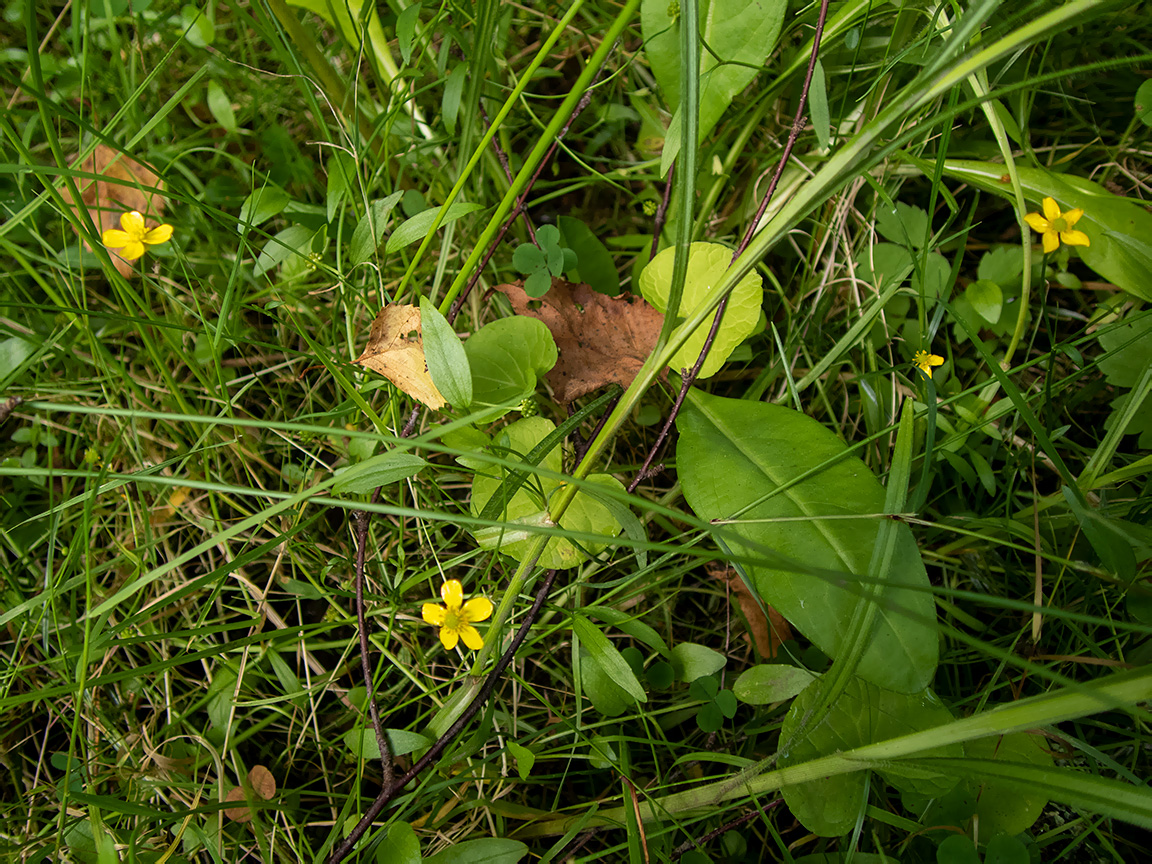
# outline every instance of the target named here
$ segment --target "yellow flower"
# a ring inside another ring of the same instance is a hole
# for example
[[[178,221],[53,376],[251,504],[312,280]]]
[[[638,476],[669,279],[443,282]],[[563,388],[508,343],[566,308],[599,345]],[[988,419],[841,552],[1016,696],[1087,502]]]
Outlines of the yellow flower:
[[[1043,215],[1035,212],[1026,214],[1024,219],[1032,229],[1042,235],[1043,250],[1047,255],[1057,250],[1061,242],[1070,245],[1090,246],[1090,238],[1083,232],[1072,228],[1083,215],[1083,210],[1078,208],[1063,212],[1052,197],[1044,197],[1042,204]]]
[[[121,215],[120,222],[122,230],[108,229],[103,232],[102,241],[107,248],[120,250],[116,253],[128,261],[134,261],[143,255],[147,246],[158,245],[166,242],[172,237],[173,227],[167,223],[147,230],[143,215],[137,211],[128,211]]]
[[[450,650],[456,647],[458,640],[462,639],[465,645],[472,650],[478,650],[483,647],[483,640],[480,634],[471,624],[487,619],[493,612],[493,604],[487,598],[481,597],[473,598],[464,603],[461,583],[457,580],[448,580],[443,583],[440,594],[445,606],[429,603],[423,604],[422,615],[425,622],[440,627],[439,637],[445,649]]]
[[[914,356],[913,363],[930,378],[932,377],[932,367],[939,366],[944,363],[944,358],[938,355],[931,354],[923,350],[919,350]]]

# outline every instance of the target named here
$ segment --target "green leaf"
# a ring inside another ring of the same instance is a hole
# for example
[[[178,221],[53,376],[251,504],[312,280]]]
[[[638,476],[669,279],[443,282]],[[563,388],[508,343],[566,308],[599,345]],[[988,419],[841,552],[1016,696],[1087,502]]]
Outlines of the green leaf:
[[[1050,800],[1087,807],[1093,813],[1116,816],[1136,824],[1152,824],[1152,793],[1120,781],[1104,781],[1114,786],[1117,811],[1109,811],[1095,803],[1086,805],[1085,798],[1099,794],[1091,777],[1076,771],[1053,768],[1051,757],[1046,753],[1038,736],[1018,732],[1007,735],[989,737],[967,742],[963,759],[938,758],[906,760],[911,764],[947,770],[962,779],[958,790],[975,803],[981,835],[1017,834],[1029,829],[1040,816]]]
[[[561,481],[548,476],[531,476],[508,501],[504,509],[504,525],[478,528],[472,532],[483,549],[497,548],[519,561],[523,561],[539,532],[526,527],[547,528],[552,525],[545,502],[560,488]],[[619,532],[620,526],[607,508],[587,493],[578,492],[560,521],[560,526],[566,530],[602,536],[602,542],[584,538],[577,542],[561,537],[553,538],[539,558],[538,565],[545,568],[565,569],[578,566],[607,545],[607,541]],[[553,422],[541,417],[531,417],[510,424],[503,432],[510,452],[496,451],[503,457],[514,461],[529,453],[555,429]],[[507,469],[489,464],[473,480],[471,506],[473,515],[480,515],[488,501],[503,485]],[[554,446],[539,463],[539,467],[560,474],[562,465],[560,449]],[[623,492],[623,485],[609,474],[591,474],[586,481]]]
[[[317,232],[300,225],[292,225],[270,238],[262,250],[253,269],[254,275],[259,276],[284,263],[294,256],[307,257],[310,251],[312,240]]]
[[[900,284],[913,267],[912,257],[904,246],[890,243],[876,243],[869,249],[862,252],[856,263],[859,278],[874,285],[877,291],[881,291],[895,284]],[[893,301],[900,301],[899,295]]]
[[[213,43],[215,34],[214,26],[207,16],[193,5],[186,5],[181,8],[180,19],[180,25],[186,40],[195,47],[203,48]]]
[[[577,278],[598,292],[610,296],[617,296],[620,291],[619,274],[611,255],[600,240],[585,223],[572,217],[562,215],[557,220],[563,245],[574,252],[576,256]]]
[[[878,203],[876,214],[876,227],[878,232],[888,240],[907,249],[916,250],[923,247],[928,229],[928,217],[923,209],[897,201],[895,211],[885,203]]]
[[[525,293],[529,296],[535,298],[543,297],[550,289],[552,281],[551,275],[546,268],[533,272],[524,282]]]
[[[711,396],[694,390],[676,423],[680,433],[676,460],[686,499],[700,518],[714,520],[741,517],[738,523],[717,530],[734,555],[740,557],[751,582],[765,602],[773,606],[824,653],[835,658],[852,650],[841,641],[861,597],[860,577],[867,575],[885,504],[884,489],[861,460],[849,455],[844,442],[811,418],[783,406]],[[924,565],[909,527],[898,524],[895,551],[875,601],[880,607],[857,671],[865,680],[901,692],[918,692],[933,679],[938,655],[935,606]]]
[[[711,132],[733,99],[750,84],[776,47],[787,6],[786,0],[705,0],[698,4],[700,18],[699,33],[703,44],[700,49],[699,134],[701,142]],[[680,24],[671,22],[668,0],[644,0],[641,9],[642,30],[650,60],[656,52],[661,60],[653,65],[653,70],[670,106],[675,108],[662,154],[660,176],[665,177],[680,148],[680,128],[679,58]]]
[[[528,854],[528,847],[520,841],[500,838],[482,838],[457,843],[434,855],[424,859],[424,864],[515,864]]]
[[[576,610],[585,615],[593,617],[613,626],[664,656],[669,656],[669,650],[665,642],[656,630],[628,613],[608,606],[592,606]]]
[[[397,227],[387,241],[386,252],[390,254],[406,246],[424,239],[429,234],[441,208],[434,208],[424,211],[410,218]],[[449,207],[439,227],[443,227],[467,215],[483,208],[478,204],[457,202]]]
[[[0,341],[0,385],[6,385],[9,381],[20,369],[27,359],[35,353],[37,346],[31,342],[16,336]]]
[[[420,299],[421,323],[424,351],[429,373],[437,389],[448,403],[458,409],[465,409],[471,405],[473,393],[472,378],[468,357],[463,345],[452,327],[434,304],[423,294]]]
[[[428,464],[423,459],[411,453],[405,452],[390,451],[375,456],[357,464],[340,469],[336,473],[337,478],[332,488],[333,493],[340,495],[363,494],[369,493],[378,487],[414,476]]]
[[[1152,127],[1152,80],[1145,80],[1136,91],[1134,103],[1134,113],[1136,118],[1145,125]]]
[[[908,695],[877,687],[858,678],[849,680],[822,723],[812,729],[803,741],[795,741],[793,737],[822,697],[817,687],[808,688],[792,703],[781,727],[782,748],[780,766],[785,767],[869,744],[936,727],[952,721],[951,714],[930,690]],[[808,829],[821,836],[839,836],[851,830],[862,807],[866,785],[864,772],[855,772],[783,787],[783,794],[788,807]],[[956,779],[943,770],[912,771],[901,762],[890,762],[877,772],[899,789],[931,797],[943,795],[956,785]],[[925,752],[942,756],[962,756],[961,745],[953,744]]]
[[[604,672],[634,700],[641,703],[646,702],[647,698],[642,686],[626,661],[608,638],[588,619],[575,613],[572,617],[572,629],[580,640],[582,646],[586,647],[595,662],[600,665]]]
[[[269,184],[249,194],[242,205],[236,229],[238,233],[243,233],[251,227],[258,225],[278,214],[287,206],[291,199],[283,190],[276,186]]]
[[[407,65],[410,61],[416,25],[418,23],[421,10],[421,0],[417,0],[399,14],[396,26],[397,40],[403,63]]]
[[[235,117],[229,98],[219,83],[214,79],[210,79],[207,88],[206,101],[211,114],[225,131],[232,133],[238,132]]]
[[[463,345],[472,375],[472,402],[479,406],[496,406],[520,402],[535,391],[539,377],[548,372],[556,364],[558,356],[555,342],[547,326],[537,319],[519,315],[492,321],[472,335]]]
[[[1096,183],[1076,176],[1055,174],[1042,168],[1018,168],[1021,185],[1029,202],[1038,209],[1044,197],[1053,197],[1063,210],[1081,208],[1085,213],[1075,226],[1089,237],[1090,245],[1074,247],[1081,260],[1089,267],[1127,292],[1146,301],[1152,301],[1152,284],[1146,276],[1152,269],[1152,247],[1147,238],[1152,237],[1152,215],[1137,202],[1118,196]],[[1002,181],[1004,169],[1001,164],[948,159],[944,164],[945,174],[1011,200],[1013,195],[1011,185]]]
[[[513,254],[513,265],[517,271],[523,274],[529,274],[546,266],[546,260],[544,252],[536,245],[532,243],[524,243],[517,247]]]
[[[445,126],[450,135],[455,135],[457,119],[469,68],[467,64],[461,63],[455,66],[446,80],[442,100],[442,114]]]
[[[687,682],[691,682],[719,671],[727,664],[724,655],[705,646],[693,643],[682,642],[672,647],[671,656],[674,670],[678,679]]]
[[[419,841],[411,825],[406,822],[394,822],[388,828],[386,836],[382,838],[376,848],[375,857],[377,864],[420,864],[421,859]]]
[[[1152,314],[1130,315],[1123,323],[1102,328],[1098,333],[1098,342],[1107,353],[1099,359],[1099,366],[1109,383],[1121,387],[1130,388],[1136,385],[1145,369],[1152,365]]]
[[[735,348],[754,331],[760,318],[763,292],[760,276],[752,271],[738,283],[729,296],[728,305],[718,332],[699,374],[700,379],[708,378],[717,372]],[[686,277],[678,317],[685,318],[691,315],[729,267],[733,251],[718,243],[691,243]],[[675,247],[669,247],[655,256],[642,272],[638,285],[643,297],[660,312],[665,312],[671,285]],[[693,366],[699,356],[711,327],[711,317],[702,321],[668,363],[675,372]],[[672,339],[678,339],[684,326],[682,323],[673,333]]]
[[[380,759],[380,748],[373,729],[352,729],[344,734],[344,743],[354,757],[370,760]],[[433,741],[424,735],[404,730],[384,729],[393,756],[403,756],[432,745]]]
[[[936,857],[937,864],[980,864],[980,857],[972,840],[965,835],[958,835],[954,834],[944,839],[937,848]]]
[[[817,676],[807,670],[780,664],[761,664],[748,669],[739,676],[733,686],[734,695],[746,704],[759,705],[785,701],[801,693]]]
[[[984,864],[1029,864],[1030,860],[1028,849],[1018,837],[1005,834],[995,835],[987,845],[985,855]]]
[[[830,114],[827,95],[825,71],[821,61],[817,59],[814,69],[808,98],[810,114],[817,140],[818,147],[823,150],[829,147],[831,138],[830,119]]]
[[[343,151],[336,151],[328,160],[326,166],[327,179],[326,198],[326,216],[329,223],[333,220],[341,204],[356,189],[357,175],[356,161],[349,154]]]
[[[965,297],[976,312],[990,324],[995,324],[999,322],[1003,304],[1003,293],[1000,287],[996,282],[985,279],[981,279],[968,285],[965,291]]]
[[[536,756],[529,748],[525,747],[514,741],[509,739],[506,743],[508,750],[516,761],[518,774],[523,782],[527,780],[535,761]]]
[[[402,198],[404,192],[398,191],[382,199],[376,199],[371,202],[368,210],[358,222],[350,243],[349,261],[352,266],[356,266],[369,260],[376,252],[382,239],[388,224],[389,215]]]
[[[615,717],[630,709],[635,704],[635,700],[613,680],[595,660],[587,649],[581,644],[578,655],[573,661],[579,663],[581,689],[596,711],[606,717]]]

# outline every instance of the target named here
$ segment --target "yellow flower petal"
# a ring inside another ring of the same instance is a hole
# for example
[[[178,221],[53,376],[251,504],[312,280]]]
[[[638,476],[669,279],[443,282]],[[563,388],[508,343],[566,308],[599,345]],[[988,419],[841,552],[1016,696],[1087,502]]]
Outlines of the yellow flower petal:
[[[424,622],[437,626],[442,626],[446,618],[447,610],[437,604],[429,603],[425,603],[422,607],[422,614]]]
[[[1068,228],[1071,228],[1083,215],[1084,210],[1079,207],[1062,214]]]
[[[1089,246],[1090,242],[1089,238],[1084,232],[1077,230],[1060,232],[1059,237],[1062,242],[1069,245]]]
[[[138,239],[144,236],[145,230],[145,224],[143,215],[137,211],[126,211],[121,217],[120,223],[124,231]]]
[[[1052,197],[1045,197],[1042,202],[1042,210],[1049,223],[1061,217],[1061,212],[1058,204]]]
[[[439,637],[442,644],[445,649],[450,651],[455,648],[459,639],[459,633],[455,628],[442,627],[439,632]]]
[[[483,621],[489,618],[493,611],[493,604],[488,598],[482,597],[477,597],[469,600],[463,605],[462,616],[467,622],[478,622]]]
[[[145,251],[145,246],[140,242],[136,240],[132,240],[122,248],[118,250],[117,254],[129,261],[133,261],[142,257]]]
[[[173,227],[168,224],[162,224],[146,232],[142,239],[145,244],[152,245],[158,245],[167,242],[171,237],[173,233]]]
[[[1059,237],[1057,232],[1049,230],[1043,233],[1042,240],[1043,250],[1046,254],[1050,254],[1056,251],[1059,246]]]
[[[1024,218],[1027,224],[1035,231],[1042,234],[1050,229],[1050,222],[1038,213],[1027,213]]]
[[[483,646],[483,640],[480,634],[475,628],[470,625],[466,624],[459,629],[459,635],[467,647],[472,650],[480,650]]]
[[[117,229],[108,229],[103,232],[102,241],[105,246],[111,248],[117,248],[125,246],[133,240],[125,231]]]
[[[457,580],[446,580],[441,587],[441,596],[448,609],[458,609],[462,606],[463,596],[461,583]]]

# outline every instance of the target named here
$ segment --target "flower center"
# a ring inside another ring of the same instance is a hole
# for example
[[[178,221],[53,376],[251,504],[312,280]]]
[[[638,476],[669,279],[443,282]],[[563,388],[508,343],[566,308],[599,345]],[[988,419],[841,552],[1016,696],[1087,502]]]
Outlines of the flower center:
[[[1069,230],[1069,227],[1065,218],[1061,216],[1051,221],[1051,226],[1052,230],[1058,232],[1064,232]]]
[[[459,630],[462,624],[467,622],[462,620],[461,610],[458,609],[454,610],[450,609],[446,613],[442,627],[447,630],[452,631]]]

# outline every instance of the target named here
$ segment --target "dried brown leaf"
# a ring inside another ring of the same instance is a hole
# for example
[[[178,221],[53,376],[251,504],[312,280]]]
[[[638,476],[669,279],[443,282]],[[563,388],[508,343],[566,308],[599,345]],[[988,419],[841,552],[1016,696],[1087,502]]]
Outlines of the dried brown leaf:
[[[566,403],[613,382],[627,388],[654,347],[664,316],[640,298],[629,296],[611,297],[594,291],[586,284],[554,279],[550,291],[541,299],[528,298],[520,282],[494,286],[507,296],[517,314],[537,318],[550,329],[560,355],[557,364],[546,376],[558,400]]]
[[[764,604],[769,615],[764,614],[759,603],[743,580],[733,568],[716,565],[711,565],[707,568],[709,576],[727,584],[748,627],[757,651],[763,659],[772,659],[777,655],[780,644],[793,637],[789,624],[771,605]]]
[[[433,382],[428,371],[423,347],[419,307],[411,305],[391,304],[380,311],[372,325],[368,343],[360,357],[353,361],[387,377],[398,388],[430,408],[438,409],[447,404]]]
[[[69,167],[97,177],[74,178],[82,200],[79,206],[75,202],[67,185],[62,188],[63,198],[78,215],[80,205],[89,212],[99,234],[108,229],[120,228],[120,218],[123,213],[134,210],[144,215],[149,223],[159,222],[166,206],[166,199],[160,194],[165,186],[158,176],[146,166],[111,148],[102,144],[97,146],[91,156],[81,162],[75,156]],[[126,277],[133,272],[133,263],[121,257],[113,250],[108,250],[119,273]],[[89,244],[84,240],[85,248],[91,250]]]
[[[264,800],[270,800],[276,793],[276,782],[270,771],[262,765],[257,765],[250,770],[247,777],[248,783],[254,795]],[[253,816],[251,810],[247,804],[243,787],[234,787],[225,795],[225,800],[231,802],[244,802],[242,806],[226,808],[223,812],[230,819],[239,823],[249,822]]]

